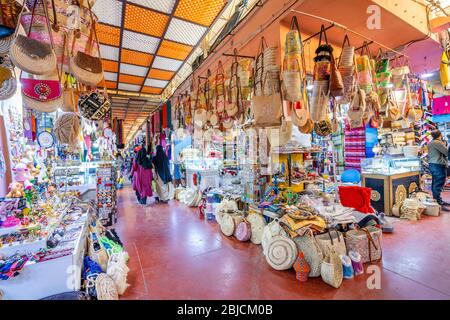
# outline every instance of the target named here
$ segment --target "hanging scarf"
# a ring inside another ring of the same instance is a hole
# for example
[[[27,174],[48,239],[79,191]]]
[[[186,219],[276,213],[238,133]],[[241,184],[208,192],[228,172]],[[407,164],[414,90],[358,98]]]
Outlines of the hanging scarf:
[[[153,163],[155,167],[155,169],[158,175],[162,180],[165,183],[172,182],[172,176],[170,172],[169,164],[169,160],[164,151],[162,146],[158,145],[156,149],[156,154],[154,158],[153,159]]]

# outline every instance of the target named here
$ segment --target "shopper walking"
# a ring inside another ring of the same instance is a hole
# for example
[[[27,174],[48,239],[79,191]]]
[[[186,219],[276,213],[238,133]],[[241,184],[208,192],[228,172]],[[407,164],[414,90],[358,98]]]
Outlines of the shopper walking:
[[[448,157],[448,148],[447,143],[443,141],[441,132],[439,130],[435,130],[430,133],[433,139],[428,145],[428,158],[429,168],[432,178],[432,191],[433,197],[441,206],[448,205],[448,203],[444,202],[441,197],[441,193],[446,182],[447,175]],[[442,207],[442,211],[449,211],[449,209]]]
[[[153,160],[153,164],[155,168],[156,188],[156,192],[160,202],[166,203],[173,198],[173,191],[172,176],[170,172],[169,164],[169,160],[162,146],[158,145],[156,149],[156,154]]]
[[[152,187],[152,182],[153,178],[152,169],[153,168],[151,158],[147,153],[146,149],[143,145],[138,153],[136,161],[138,166],[139,193],[139,203],[143,205],[147,205],[147,197],[153,196]]]
[[[139,203],[141,202],[140,193],[140,183],[139,170],[139,166],[137,161],[138,153],[140,149],[140,146],[136,146],[134,149],[134,157],[132,160],[131,168],[130,173],[130,179],[132,183],[132,187],[135,192],[137,199]]]

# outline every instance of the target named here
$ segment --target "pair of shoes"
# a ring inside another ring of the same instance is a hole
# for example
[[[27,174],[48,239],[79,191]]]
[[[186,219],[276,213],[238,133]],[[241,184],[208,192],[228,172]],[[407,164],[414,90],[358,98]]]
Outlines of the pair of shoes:
[[[450,204],[450,203],[444,201],[440,201],[440,203],[438,200],[438,204],[440,204],[442,206],[449,206]]]
[[[441,211],[448,212],[450,212],[450,209],[442,205],[441,206]]]

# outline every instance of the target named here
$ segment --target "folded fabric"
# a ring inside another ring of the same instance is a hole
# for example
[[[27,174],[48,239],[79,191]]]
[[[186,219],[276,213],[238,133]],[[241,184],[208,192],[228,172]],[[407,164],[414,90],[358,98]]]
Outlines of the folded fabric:
[[[353,208],[358,211],[365,213],[374,213],[373,209],[370,204],[371,190],[370,188],[361,187],[357,186],[339,186],[339,195],[342,206]]]

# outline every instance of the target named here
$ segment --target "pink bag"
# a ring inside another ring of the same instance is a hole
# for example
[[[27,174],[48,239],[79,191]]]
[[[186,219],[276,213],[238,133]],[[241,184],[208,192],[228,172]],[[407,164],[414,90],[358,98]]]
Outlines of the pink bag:
[[[62,93],[61,86],[59,80],[43,80],[27,78],[21,78],[22,89],[22,93],[26,96],[35,100],[42,102],[51,101],[60,98]]]
[[[251,227],[249,222],[245,220],[241,222],[240,222],[236,228],[235,232],[235,236],[237,240],[244,242],[249,240],[251,237]]]

